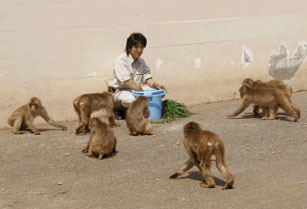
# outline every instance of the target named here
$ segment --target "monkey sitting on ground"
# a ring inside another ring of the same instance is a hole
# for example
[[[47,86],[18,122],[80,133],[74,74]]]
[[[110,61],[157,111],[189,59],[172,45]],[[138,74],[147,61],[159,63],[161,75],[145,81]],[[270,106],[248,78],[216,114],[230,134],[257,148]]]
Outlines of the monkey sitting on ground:
[[[42,104],[39,98],[35,97],[32,97],[28,103],[22,106],[17,109],[9,116],[8,120],[8,124],[13,127],[12,133],[17,134],[21,134],[30,129],[35,135],[39,135],[40,133],[35,127],[33,124],[33,120],[38,116],[41,116],[45,121],[51,125],[61,129],[66,130],[66,126],[60,124],[56,122],[52,119],[49,116],[45,108]]]
[[[140,96],[134,101],[133,101],[129,108],[128,108],[126,116],[126,123],[131,135],[137,136],[138,134],[145,135],[153,135],[152,127],[150,122],[147,118],[151,115],[148,108],[149,104],[149,100],[145,97],[144,96]]]
[[[263,82],[259,80],[253,81],[252,79],[248,78],[247,78],[243,80],[242,85],[250,88],[254,87],[259,88],[277,88],[283,91],[286,96],[291,104],[292,108],[295,110],[299,117],[300,119],[300,109],[296,107],[292,100],[292,95],[293,91],[291,87],[284,84],[283,81],[274,79],[266,82]],[[263,109],[263,113],[264,117],[269,118],[270,116],[269,117],[268,107],[263,107],[255,106],[253,112],[255,116],[256,117],[260,117],[259,112],[259,108]],[[278,108],[277,108],[275,113],[277,112]],[[241,97],[242,99],[242,94]]]
[[[74,99],[73,104],[75,110],[78,116],[79,124],[77,128],[76,129],[76,135],[83,135],[89,132],[89,124],[91,113],[92,113],[99,110],[103,108],[105,108],[109,122],[111,127],[114,127],[119,126],[115,123],[115,119],[113,111],[114,105],[114,99],[111,92],[104,92],[102,93],[98,93],[84,94]]]
[[[179,168],[175,172],[175,173],[169,177],[173,179],[181,175],[190,169],[195,165],[198,167],[204,180],[201,186],[207,188],[215,188],[215,182],[213,177],[211,173],[211,161],[216,161],[216,167],[226,180],[226,183],[223,189],[229,189],[233,187],[234,181],[234,176],[230,171],[226,163],[225,158],[225,150],[223,142],[220,137],[216,134],[212,132],[201,129],[198,123],[194,122],[188,122],[184,127],[183,131],[184,135],[183,142],[185,148],[190,158]]]
[[[264,107],[268,107],[269,117],[263,117],[263,119],[275,119],[276,117],[276,112],[279,107],[280,107],[287,113],[293,117],[295,122],[299,119],[299,116],[292,106],[288,98],[283,91],[277,88],[265,87],[266,88],[260,87],[251,87],[248,85],[243,84],[239,90],[242,98],[242,103],[240,107],[231,114],[227,115],[228,118],[232,118],[243,112],[250,104],[254,104],[255,106]]]
[[[90,130],[90,134],[89,139],[87,145],[82,151],[84,154],[85,152],[87,156],[92,157],[97,155],[100,160],[105,156],[112,155],[116,153],[116,148],[117,140],[111,128],[110,128],[103,122],[99,119],[95,117],[90,120],[89,126]]]

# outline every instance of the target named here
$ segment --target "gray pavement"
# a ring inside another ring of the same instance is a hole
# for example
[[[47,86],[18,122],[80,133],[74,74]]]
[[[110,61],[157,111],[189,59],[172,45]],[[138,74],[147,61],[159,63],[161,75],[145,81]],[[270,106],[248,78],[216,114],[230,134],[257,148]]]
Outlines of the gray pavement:
[[[187,107],[194,113],[191,117],[175,121],[170,124],[153,124],[155,136],[129,136],[124,121],[119,121],[121,126],[113,129],[118,139],[117,156],[100,160],[86,157],[81,151],[89,136],[74,136],[74,128],[77,122],[67,122],[68,131],[60,131],[46,124],[38,124],[42,132],[39,137],[31,134],[17,135],[10,134],[10,130],[0,130],[0,208],[114,208],[227,208],[240,209],[259,208],[268,209],[279,208],[299,209],[307,207],[307,157],[306,153],[307,145],[307,92],[299,92],[294,94],[294,101],[301,110],[301,119],[297,122],[292,122],[292,118],[287,117],[280,109],[279,120],[267,121],[251,118],[251,107],[238,119],[227,119],[226,115],[239,106],[240,100],[198,105]],[[173,180],[168,178],[188,157],[182,145],[182,128],[188,121],[195,121],[200,123],[202,128],[218,133],[224,141],[226,149],[226,158],[228,165],[235,177],[234,189],[222,191],[223,179],[214,166],[212,170],[217,186],[213,189],[207,189],[200,187],[202,178],[197,169],[193,168],[180,178]]]

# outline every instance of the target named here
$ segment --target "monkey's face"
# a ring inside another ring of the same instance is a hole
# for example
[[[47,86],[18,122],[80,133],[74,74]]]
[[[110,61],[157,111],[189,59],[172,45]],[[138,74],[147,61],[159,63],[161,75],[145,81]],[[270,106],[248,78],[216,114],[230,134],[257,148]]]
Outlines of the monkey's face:
[[[247,78],[243,80],[242,85],[247,87],[252,88],[254,84],[254,81],[252,79],[248,78]]]
[[[143,52],[144,46],[140,43],[136,44],[138,45],[132,46],[133,47],[129,50],[131,51],[129,52],[133,59],[136,60],[141,57],[141,56]]]
[[[41,104],[36,102],[32,102],[31,104],[30,102],[30,111],[32,112],[39,111],[41,107]]]

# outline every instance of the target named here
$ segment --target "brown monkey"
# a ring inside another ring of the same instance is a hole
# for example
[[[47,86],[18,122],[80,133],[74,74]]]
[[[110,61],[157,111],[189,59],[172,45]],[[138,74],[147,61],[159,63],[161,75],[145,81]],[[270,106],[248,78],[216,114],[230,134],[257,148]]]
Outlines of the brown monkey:
[[[35,127],[33,124],[33,119],[34,121],[35,117],[40,116],[48,123],[53,126],[66,130],[66,126],[60,124],[56,122],[52,119],[49,116],[45,108],[42,104],[39,98],[35,97],[32,97],[28,103],[20,107],[13,112],[8,119],[8,124],[13,127],[12,133],[17,134],[21,134],[25,131],[29,129],[36,135],[39,135],[40,133]]]
[[[300,109],[293,103],[292,98],[293,91],[291,87],[284,84],[283,81],[274,79],[266,82],[263,82],[259,80],[253,81],[252,79],[248,78],[247,78],[243,80],[242,84],[243,86],[247,86],[249,88],[277,88],[283,91],[284,95],[285,94],[289,101],[291,105],[291,106],[298,115],[300,119]],[[263,110],[264,115],[264,119],[268,118],[270,117],[269,112],[269,108],[267,107],[263,107],[255,106],[253,111],[255,115],[255,117],[259,117],[259,109],[262,108]],[[278,107],[275,110],[275,114],[277,113]],[[242,95],[240,90],[241,97],[242,99]]]
[[[252,87],[275,87],[285,91],[284,93],[289,94],[287,95],[292,96],[292,88],[289,86],[285,85],[283,81],[274,79],[270,80],[271,81],[264,82],[260,80],[257,80],[255,81],[249,78],[247,78],[242,81],[242,85],[245,85],[251,88]]]
[[[104,155],[111,155],[116,153],[116,148],[117,140],[111,128],[109,128],[106,124],[96,117],[95,117],[90,120],[89,126],[90,130],[90,134],[89,139],[87,145],[82,151],[82,152],[86,153],[87,156],[91,157],[95,155],[99,155],[99,159],[101,160],[102,159]]]
[[[107,109],[106,110],[108,119],[111,127],[119,126],[115,123],[115,119],[113,111],[114,103],[114,99],[111,92],[104,92],[102,93],[98,93],[84,94],[74,99],[73,104],[75,110],[78,116],[79,124],[77,128],[76,129],[76,135],[80,134],[81,135],[85,134],[89,132],[89,125],[90,117],[92,112],[97,111],[103,108]]]
[[[139,96],[136,100],[132,102],[132,103],[127,111],[126,118],[126,123],[131,135],[135,135],[135,136],[139,134],[144,135],[152,135],[153,133],[151,124],[149,120],[147,119],[150,115],[149,109],[148,108],[149,104],[149,100],[145,97],[143,96]]]
[[[234,177],[230,171],[226,163],[225,158],[225,150],[223,142],[221,138],[215,133],[201,129],[198,123],[194,122],[188,122],[184,127],[183,131],[184,135],[183,142],[185,148],[190,158],[179,168],[175,172],[175,173],[169,177],[173,179],[181,175],[185,172],[190,169],[195,165],[198,167],[204,180],[201,186],[207,188],[215,188],[215,182],[213,177],[211,173],[211,161],[216,161],[216,166],[226,180],[226,183],[223,189],[229,189],[233,187],[234,181]]]
[[[299,119],[299,115],[297,113],[293,108],[288,98],[283,91],[277,88],[266,87],[264,88],[260,87],[260,88],[253,87],[251,88],[247,85],[243,85],[239,90],[243,100],[241,106],[235,111],[227,116],[229,118],[236,116],[242,112],[251,104],[262,107],[268,107],[269,113],[269,117],[265,117],[262,119],[275,119],[277,108],[280,107],[287,113],[294,117],[294,121],[297,121]]]

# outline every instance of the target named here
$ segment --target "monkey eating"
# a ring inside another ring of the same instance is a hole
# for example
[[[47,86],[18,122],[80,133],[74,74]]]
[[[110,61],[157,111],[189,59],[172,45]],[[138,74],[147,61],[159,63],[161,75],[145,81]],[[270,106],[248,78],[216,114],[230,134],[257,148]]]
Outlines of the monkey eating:
[[[234,176],[230,171],[226,163],[225,158],[225,150],[223,142],[221,138],[215,133],[201,129],[198,123],[194,122],[188,122],[184,127],[183,131],[184,135],[183,142],[185,148],[190,158],[168,178],[174,179],[181,175],[190,169],[195,165],[198,167],[204,180],[201,184],[202,187],[209,188],[215,188],[215,182],[213,177],[211,173],[211,162],[214,161],[216,162],[216,166],[219,171],[223,176],[226,181],[226,183],[222,189],[232,189],[234,182]]]
[[[40,133],[35,127],[33,124],[33,120],[38,116],[40,116],[49,124],[58,128],[65,130],[67,129],[66,126],[60,124],[56,122],[51,118],[49,116],[45,108],[42,104],[39,98],[35,97],[32,97],[28,103],[22,106],[17,109],[9,116],[8,120],[8,124],[13,127],[12,133],[17,134],[21,134],[30,129],[35,135],[39,135]]]
[[[114,104],[114,99],[111,93],[109,92],[104,92],[102,93],[98,93],[84,94],[74,99],[73,104],[75,110],[78,116],[79,124],[76,129],[76,135],[83,135],[90,132],[89,128],[89,124],[91,113],[92,113],[99,110],[103,108],[105,108],[107,115],[107,117],[111,127],[115,127],[118,126],[115,122],[115,117],[113,112]]]
[[[139,96],[135,101],[133,101],[129,108],[128,108],[126,116],[126,123],[131,135],[137,136],[138,135],[153,135],[152,127],[150,122],[148,119],[150,115],[150,112],[148,108],[149,106],[149,99],[143,96]]]
[[[110,128],[103,122],[99,119],[99,118],[95,117],[89,121],[90,134],[88,142],[86,146],[82,151],[84,153],[89,157],[92,157],[97,155],[100,160],[105,156],[107,156],[112,155],[116,153],[116,148],[117,140],[111,128]]]
[[[293,117],[295,122],[300,118],[300,112],[298,108],[296,112],[295,110],[296,108],[289,98],[284,92],[284,91],[278,88],[270,87],[253,87],[248,84],[243,82],[243,84],[239,89],[242,100],[241,106],[231,114],[227,115],[227,118],[232,118],[238,115],[244,111],[250,104],[254,104],[256,106],[269,108],[265,111],[269,112],[261,119],[267,119],[272,120],[276,118],[276,112],[279,107],[283,109],[287,113]]]

